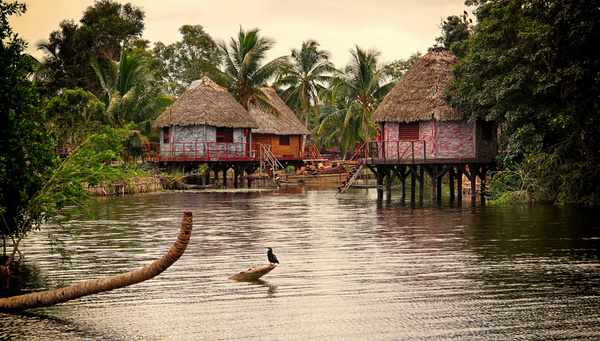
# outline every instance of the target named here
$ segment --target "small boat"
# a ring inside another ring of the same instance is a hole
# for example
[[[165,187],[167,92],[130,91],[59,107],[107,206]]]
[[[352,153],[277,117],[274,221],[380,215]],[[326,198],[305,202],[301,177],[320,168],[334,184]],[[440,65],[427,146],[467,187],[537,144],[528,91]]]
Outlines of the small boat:
[[[257,280],[268,273],[276,267],[276,265],[270,264],[272,265],[247,270],[231,277],[229,279],[240,281],[255,281]]]

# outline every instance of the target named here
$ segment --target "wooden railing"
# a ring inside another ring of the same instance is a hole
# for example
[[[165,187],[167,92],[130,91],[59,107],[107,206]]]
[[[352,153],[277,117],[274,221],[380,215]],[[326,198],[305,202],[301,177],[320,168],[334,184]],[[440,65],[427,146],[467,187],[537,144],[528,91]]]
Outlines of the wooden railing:
[[[307,150],[308,158],[313,160],[317,160],[322,158],[322,157],[318,149],[314,143],[312,143],[307,145]]]
[[[365,162],[370,159],[372,161],[376,159],[382,160],[386,163],[400,163],[400,161],[412,161],[413,164],[416,161],[425,161],[427,157],[426,154],[426,140],[398,140],[396,141],[369,141],[362,145],[363,152],[362,156]]]
[[[259,161],[258,144],[240,143],[210,142],[183,142],[181,143],[174,143],[162,144],[162,149],[160,143],[146,143],[142,145],[143,155],[144,160],[154,162],[173,161]]]

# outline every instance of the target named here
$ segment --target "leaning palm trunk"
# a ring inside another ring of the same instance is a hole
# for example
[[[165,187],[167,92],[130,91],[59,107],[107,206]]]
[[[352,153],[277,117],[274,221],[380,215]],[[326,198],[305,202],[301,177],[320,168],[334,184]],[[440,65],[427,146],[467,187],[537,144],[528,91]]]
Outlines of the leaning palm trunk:
[[[27,309],[48,306],[68,301],[74,299],[89,295],[121,288],[150,279],[160,274],[181,257],[187,247],[190,237],[192,229],[192,212],[184,212],[180,232],[177,240],[168,252],[162,257],[151,264],[137,270],[117,275],[87,281],[59,289],[5,298],[0,299],[0,309]]]

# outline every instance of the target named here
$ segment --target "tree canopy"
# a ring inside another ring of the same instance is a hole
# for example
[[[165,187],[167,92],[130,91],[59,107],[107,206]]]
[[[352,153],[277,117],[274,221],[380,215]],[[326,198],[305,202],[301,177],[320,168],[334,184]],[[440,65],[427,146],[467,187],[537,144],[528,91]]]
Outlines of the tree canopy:
[[[0,207],[2,235],[14,235],[19,233],[19,228],[30,219],[39,219],[23,209],[43,185],[49,173],[57,163],[57,158],[54,153],[54,140],[45,124],[47,119],[45,113],[36,106],[38,99],[34,84],[26,78],[33,69],[31,59],[23,52],[27,44],[15,35],[8,23],[8,16],[26,12],[26,5],[17,2],[8,4],[0,1],[0,69],[2,73],[0,80],[0,151]]]
[[[500,164],[508,169],[515,164],[537,160],[534,168],[541,172],[535,177],[543,180],[541,185],[545,200],[571,202],[599,202],[600,172],[598,167],[600,152],[600,61],[596,51],[600,50],[600,1],[596,0],[574,2],[566,0],[541,1],[535,0],[485,1],[471,1],[478,6],[475,11],[477,23],[470,38],[457,43],[466,53],[453,70],[453,81],[446,87],[451,103],[472,117],[495,121],[501,126],[500,143],[502,153],[499,158]]]
[[[124,5],[110,0],[100,0],[87,8],[77,25],[73,20],[65,20],[60,23],[60,29],[51,33],[48,39],[38,43],[38,49],[42,50],[45,54],[38,71],[38,81],[45,91],[43,94],[49,97],[55,96],[64,88],[73,89],[82,88],[99,95],[102,91],[97,83],[95,73],[91,66],[91,59],[94,58],[104,65],[111,61],[116,61],[120,58],[122,46],[140,37],[144,29],[144,22],[145,14],[140,8],[128,3]]]
[[[302,43],[301,49],[291,49],[291,63],[285,67],[278,80],[277,84],[285,88],[280,95],[290,108],[299,114],[299,118],[304,118],[305,127],[308,127],[310,111],[314,109],[314,115],[319,116],[319,92],[324,91],[331,74],[335,71],[334,65],[329,61],[330,53],[326,51],[319,49],[319,44],[313,40],[309,40]]]
[[[166,45],[161,42],[156,43],[153,51],[154,57],[158,65],[156,69],[157,80],[166,85],[170,95],[174,97],[179,97],[187,88],[192,81],[202,79],[205,75],[216,79],[217,72],[217,68],[221,61],[221,52],[217,45],[209,34],[205,32],[201,25],[184,25],[178,31],[183,35],[182,40],[169,45]]]
[[[370,123],[371,114],[384,97],[393,87],[393,83],[387,81],[389,77],[385,74],[385,65],[380,64],[379,60],[381,53],[375,49],[365,50],[357,46],[351,53],[351,60],[342,71],[335,74],[330,80],[330,89],[329,98],[337,105],[338,109],[321,120],[318,132],[322,133],[334,126],[338,127],[341,148],[346,151],[352,149],[357,141],[366,141],[374,134],[375,129]]]
[[[265,62],[267,51],[271,49],[274,42],[272,39],[259,35],[260,29],[254,29],[246,31],[241,28],[236,38],[231,38],[229,45],[222,41],[219,45],[224,55],[224,77],[223,82],[244,108],[248,110],[250,105],[257,104],[276,110],[272,108],[265,95],[259,88],[268,84],[265,83],[276,76],[276,72],[281,70],[287,65],[288,60],[287,56],[279,57],[269,62]]]

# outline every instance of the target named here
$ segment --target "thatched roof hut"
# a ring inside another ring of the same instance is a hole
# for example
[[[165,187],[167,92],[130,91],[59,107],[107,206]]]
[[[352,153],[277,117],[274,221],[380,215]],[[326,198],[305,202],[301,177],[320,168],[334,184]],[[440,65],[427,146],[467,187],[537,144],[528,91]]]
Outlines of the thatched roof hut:
[[[227,90],[215,83],[207,77],[204,77],[199,85],[185,91],[180,98],[175,101],[172,105],[155,120],[153,126],[157,128],[172,126],[191,126],[204,125],[228,128],[257,128],[258,124],[236,100],[229,94]]]
[[[388,94],[372,115],[371,121],[375,123],[390,122],[407,123],[417,121],[427,121],[434,119],[438,121],[459,120],[465,117],[455,108],[450,107],[448,102],[443,93],[446,84],[452,79],[451,67],[459,61],[448,49],[441,47],[436,47],[418,60],[402,77],[398,83]]]
[[[277,94],[273,88],[269,87],[262,87],[261,90],[265,93],[270,103],[280,112],[279,119],[270,113],[260,109],[256,106],[252,106],[249,111],[250,115],[258,124],[258,128],[252,130],[254,134],[292,135],[309,135],[310,133],[298,119],[293,112]]]

